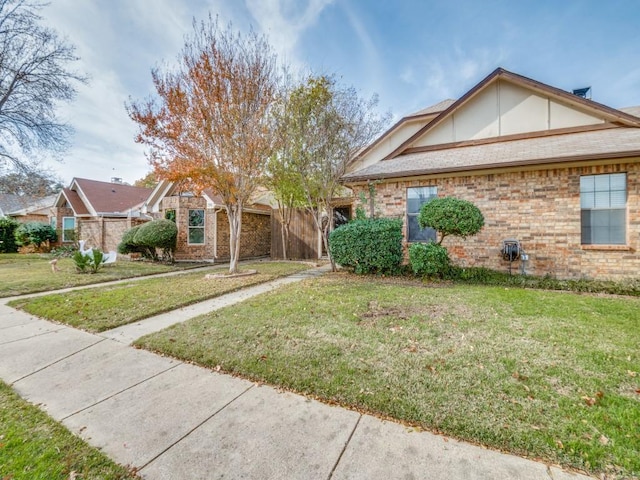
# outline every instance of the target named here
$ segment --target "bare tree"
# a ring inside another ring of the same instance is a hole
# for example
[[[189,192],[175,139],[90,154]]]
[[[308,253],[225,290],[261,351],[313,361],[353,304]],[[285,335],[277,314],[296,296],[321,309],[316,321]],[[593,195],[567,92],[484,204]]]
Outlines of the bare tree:
[[[52,172],[48,170],[39,169],[38,171],[33,170],[26,173],[18,170],[4,175],[0,175],[0,193],[19,195],[25,195],[37,197],[42,197],[55,194],[62,190],[63,186],[62,180]]]
[[[38,149],[59,152],[66,148],[71,128],[57,118],[55,110],[58,101],[71,101],[77,94],[73,83],[86,81],[83,76],[68,69],[68,65],[79,59],[75,54],[75,48],[64,39],[59,38],[56,32],[40,24],[41,16],[37,13],[46,4],[27,0],[0,0],[0,166],[7,165],[23,171],[29,171],[29,164],[24,158]]]
[[[141,103],[131,103],[127,106],[130,117],[140,125],[140,132],[135,141],[150,146],[149,159],[159,178],[174,181],[188,181],[197,192],[209,187],[222,198],[230,225],[230,273],[237,273],[238,265],[243,209],[251,200],[262,178],[266,161],[272,154],[276,137],[270,110],[277,92],[277,80],[275,57],[266,39],[251,31],[247,36],[234,32],[231,25],[222,30],[216,21],[209,17],[208,22],[194,23],[194,34],[186,39],[177,70],[171,71],[152,70],[152,74],[158,98]]]

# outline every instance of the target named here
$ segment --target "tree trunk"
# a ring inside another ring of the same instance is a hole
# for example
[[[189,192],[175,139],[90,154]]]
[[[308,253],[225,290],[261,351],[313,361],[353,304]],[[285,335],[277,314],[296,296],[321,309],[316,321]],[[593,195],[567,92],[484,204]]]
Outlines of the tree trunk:
[[[230,262],[229,273],[234,274],[238,273],[238,265],[240,250],[241,229],[242,223],[242,204],[236,204],[234,205],[227,205],[226,208],[230,229]]]

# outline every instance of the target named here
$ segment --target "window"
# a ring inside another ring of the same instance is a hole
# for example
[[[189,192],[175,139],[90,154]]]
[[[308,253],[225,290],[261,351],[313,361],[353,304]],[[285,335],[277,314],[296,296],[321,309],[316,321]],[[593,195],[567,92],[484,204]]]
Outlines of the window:
[[[581,225],[581,243],[586,245],[593,244],[626,244],[626,174],[622,173],[612,174],[581,176],[580,181]]]
[[[351,217],[351,206],[340,206],[334,208],[334,229],[349,222]]]
[[[54,230],[57,229],[57,221],[56,217],[50,217],[50,225]]]
[[[165,213],[164,218],[173,222],[176,223],[176,210],[174,209],[168,209],[170,210],[166,210]]]
[[[203,209],[195,209],[189,210],[188,229],[188,243],[190,244],[201,245],[205,243],[205,217]]]
[[[75,241],[76,237],[75,232],[76,225],[76,221],[75,217],[63,217],[62,222],[62,242],[71,242]]]
[[[433,186],[429,187],[407,188],[407,234],[409,242],[419,242],[436,241],[436,231],[430,228],[420,229],[418,222],[418,216],[421,206],[437,196],[437,187]]]

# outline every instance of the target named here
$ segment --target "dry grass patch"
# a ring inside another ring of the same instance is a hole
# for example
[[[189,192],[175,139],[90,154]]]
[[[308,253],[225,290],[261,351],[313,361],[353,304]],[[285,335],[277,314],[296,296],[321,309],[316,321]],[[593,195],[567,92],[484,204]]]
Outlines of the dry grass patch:
[[[592,296],[511,288],[451,286],[431,289],[418,282],[400,285],[341,274],[333,274],[275,291],[140,339],[139,346],[347,406],[384,415],[476,443],[596,473],[606,472],[612,478],[632,478],[640,474],[640,339],[639,317],[640,299]]]

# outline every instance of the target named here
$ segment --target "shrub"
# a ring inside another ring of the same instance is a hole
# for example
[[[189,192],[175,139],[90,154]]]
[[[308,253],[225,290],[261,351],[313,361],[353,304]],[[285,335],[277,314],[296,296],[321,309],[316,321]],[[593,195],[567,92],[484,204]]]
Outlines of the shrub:
[[[175,222],[165,219],[163,220],[155,220],[132,228],[125,232],[118,247],[118,252],[122,254],[139,253],[145,258],[153,260],[158,260],[156,249],[162,249],[163,259],[172,260],[175,251],[177,238],[177,228]]]
[[[30,222],[19,225],[15,232],[15,238],[17,243],[22,246],[27,246],[32,245],[39,249],[42,244],[49,242],[55,242],[57,239],[57,234],[54,228],[48,224],[39,222]]]
[[[400,265],[402,261],[402,221],[397,219],[372,218],[368,219],[359,219],[339,227],[332,231],[329,238],[329,245],[331,254],[336,263],[344,267],[351,268],[358,274],[377,273],[397,273],[400,269]]]
[[[451,197],[445,197],[443,198],[436,198],[423,205],[420,210],[418,217],[418,222],[421,228],[429,227],[435,229],[440,235],[439,245],[445,237],[450,235],[465,238],[478,233],[484,225],[484,218],[480,210],[472,203],[468,201]]]
[[[439,244],[431,242],[429,243],[413,243],[409,249],[409,258],[414,274],[429,277],[436,277],[443,278],[448,275],[451,269],[450,260],[446,248]]]
[[[16,221],[8,217],[0,218],[0,253],[16,253],[18,250],[18,246],[15,237],[15,232],[19,225]]]
[[[73,259],[77,271],[82,273],[86,272],[89,267],[90,259],[89,255],[84,255],[81,251],[76,251],[72,256],[72,261]]]

